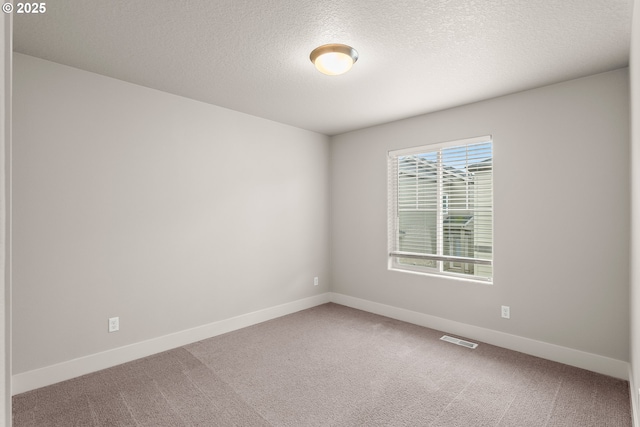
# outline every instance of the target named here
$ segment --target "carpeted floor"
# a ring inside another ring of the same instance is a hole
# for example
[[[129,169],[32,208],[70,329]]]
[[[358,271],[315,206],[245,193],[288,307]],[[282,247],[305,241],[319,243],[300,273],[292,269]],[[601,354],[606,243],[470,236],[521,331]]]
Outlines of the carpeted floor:
[[[334,304],[321,306],[75,379],[13,397],[14,426],[420,426],[599,426],[631,426],[628,382],[481,343],[475,350],[439,341],[443,333]]]

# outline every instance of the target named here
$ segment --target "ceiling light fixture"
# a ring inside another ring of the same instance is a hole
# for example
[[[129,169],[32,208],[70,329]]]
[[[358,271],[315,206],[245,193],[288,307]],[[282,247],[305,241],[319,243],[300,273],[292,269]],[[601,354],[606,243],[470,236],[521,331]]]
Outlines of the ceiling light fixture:
[[[339,75],[349,71],[358,58],[358,52],[352,47],[342,44],[328,44],[317,47],[310,53],[310,60],[321,73],[328,75]]]

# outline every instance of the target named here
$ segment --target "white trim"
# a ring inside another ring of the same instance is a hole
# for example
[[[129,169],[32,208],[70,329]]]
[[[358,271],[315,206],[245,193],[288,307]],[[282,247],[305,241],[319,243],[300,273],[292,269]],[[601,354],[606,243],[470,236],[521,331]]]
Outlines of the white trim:
[[[330,296],[330,301],[339,304],[414,324],[427,327],[459,336],[550,360],[629,381],[629,363],[624,361],[540,341],[501,332],[463,323],[367,300],[332,292]]]
[[[485,285],[493,285],[493,277],[489,278],[481,276],[471,276],[453,272],[448,272],[446,271],[440,272],[435,268],[416,266],[400,264],[396,262],[397,257],[390,255],[391,261],[388,270],[402,273],[406,273],[427,276],[452,279],[462,281],[484,284]]]
[[[12,375],[12,391],[14,395],[94,372],[236,330],[326,303],[331,302],[377,314],[505,348],[630,381],[631,393],[635,390],[627,362],[484,328],[337,293],[329,292],[222,320],[205,325],[144,341],[18,374]],[[635,427],[640,427],[637,421],[637,409],[631,400]]]
[[[461,145],[466,145],[492,141],[492,135],[486,135],[484,136],[474,137],[444,142],[434,143],[413,147],[388,151],[389,157],[406,156],[406,155],[419,154],[423,153],[425,149],[431,150],[435,150],[452,146]]]
[[[632,426],[640,427],[640,424],[638,418],[638,407],[637,409],[638,395],[639,393],[634,381],[633,373],[633,369],[629,363],[628,376],[629,385],[630,393],[630,400],[632,420]]]
[[[13,375],[12,380],[12,391],[14,395],[104,369],[202,340],[310,308],[329,302],[329,293],[318,295],[248,313],[175,333],[86,356],[49,366]]]

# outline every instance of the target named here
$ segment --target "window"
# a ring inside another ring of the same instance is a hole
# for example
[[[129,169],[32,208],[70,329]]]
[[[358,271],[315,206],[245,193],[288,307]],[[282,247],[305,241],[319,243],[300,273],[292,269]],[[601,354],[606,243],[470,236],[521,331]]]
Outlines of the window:
[[[389,206],[389,267],[392,269],[461,277],[490,282],[493,276],[493,146],[490,136],[480,137],[389,152],[388,164]]]

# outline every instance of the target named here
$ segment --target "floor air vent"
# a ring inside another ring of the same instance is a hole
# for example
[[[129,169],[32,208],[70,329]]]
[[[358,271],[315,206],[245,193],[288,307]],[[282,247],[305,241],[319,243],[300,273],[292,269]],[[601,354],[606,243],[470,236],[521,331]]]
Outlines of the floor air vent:
[[[452,337],[445,335],[440,338],[440,339],[451,343],[469,348],[474,349],[478,346],[478,344]]]

